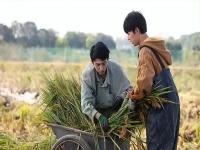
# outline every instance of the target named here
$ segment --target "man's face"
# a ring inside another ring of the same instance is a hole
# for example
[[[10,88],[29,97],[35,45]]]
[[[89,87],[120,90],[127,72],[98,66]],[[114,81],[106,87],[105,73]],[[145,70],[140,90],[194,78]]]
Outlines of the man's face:
[[[130,31],[126,34],[128,34],[128,41],[132,43],[134,46],[138,46],[139,44],[139,38],[140,36],[138,31],[137,33],[137,29],[135,32],[131,31]]]
[[[93,61],[93,64],[95,68],[95,69],[99,75],[104,76],[106,74],[107,66],[107,58],[106,60],[96,59]]]

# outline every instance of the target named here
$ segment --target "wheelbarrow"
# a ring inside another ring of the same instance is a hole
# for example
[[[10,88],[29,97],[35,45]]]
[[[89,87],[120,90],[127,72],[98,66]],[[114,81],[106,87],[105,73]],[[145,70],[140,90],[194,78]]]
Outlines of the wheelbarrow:
[[[55,144],[53,145],[52,150],[97,150],[95,149],[104,150],[119,150],[117,149],[124,150],[129,150],[130,148],[130,142],[127,140],[118,139],[120,138],[117,136],[113,137],[113,140],[106,136],[97,135],[99,136],[96,138],[95,139],[94,135],[88,132],[82,131],[77,129],[71,128],[56,124],[50,124],[49,122],[48,126],[52,128],[53,131],[56,136],[57,140]],[[97,139],[98,139],[99,140],[94,140]],[[116,145],[117,143],[118,147]],[[97,141],[99,142],[94,142]],[[113,141],[114,139],[114,143]]]

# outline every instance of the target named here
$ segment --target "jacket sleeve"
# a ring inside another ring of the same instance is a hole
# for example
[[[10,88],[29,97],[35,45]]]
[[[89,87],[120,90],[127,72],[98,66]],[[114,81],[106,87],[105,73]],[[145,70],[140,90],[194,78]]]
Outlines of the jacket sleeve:
[[[93,94],[92,84],[90,75],[85,73],[83,73],[81,79],[81,106],[82,112],[86,114],[88,116],[93,120],[95,115],[97,112],[98,111],[94,108],[95,96]]]
[[[139,59],[138,70],[136,82],[136,86],[134,88],[134,92],[131,93],[133,94],[129,96],[129,98],[137,100],[142,99],[145,95],[146,94],[150,94],[150,93],[152,89],[153,81],[153,77],[155,76],[155,72],[152,60],[152,55],[151,51],[147,48],[145,48],[145,47],[141,49],[139,53]]]

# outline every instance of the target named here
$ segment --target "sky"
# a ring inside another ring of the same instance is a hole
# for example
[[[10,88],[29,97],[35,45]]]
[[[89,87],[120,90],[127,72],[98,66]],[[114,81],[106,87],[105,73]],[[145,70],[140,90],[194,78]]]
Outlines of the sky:
[[[127,37],[123,30],[123,22],[126,16],[130,11],[134,10],[139,11],[145,16],[147,23],[147,30],[148,35],[153,36],[167,37],[172,36],[178,39],[181,35],[190,34],[196,32],[200,32],[200,0],[0,0],[0,23],[4,24],[10,27],[12,22],[17,21],[23,23],[27,21],[31,21],[35,22],[38,28],[53,29],[58,32],[59,36],[63,36],[66,32],[71,31],[90,33],[96,34],[101,32],[102,33],[113,36],[114,39],[120,37]]]

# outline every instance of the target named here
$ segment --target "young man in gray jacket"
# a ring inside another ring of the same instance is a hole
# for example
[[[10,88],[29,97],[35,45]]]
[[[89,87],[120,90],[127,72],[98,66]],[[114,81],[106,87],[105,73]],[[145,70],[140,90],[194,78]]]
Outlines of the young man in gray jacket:
[[[126,93],[130,86],[130,83],[122,69],[118,64],[114,62],[109,60],[109,54],[110,52],[106,45],[102,42],[98,42],[91,47],[90,54],[91,62],[82,73],[81,82],[81,107],[83,112],[93,120],[98,120],[104,131],[108,131],[109,125],[108,119],[112,113],[117,112],[120,107],[126,95]]]

